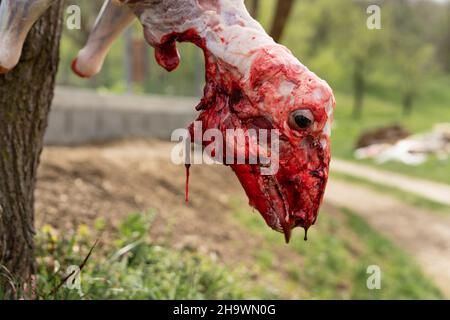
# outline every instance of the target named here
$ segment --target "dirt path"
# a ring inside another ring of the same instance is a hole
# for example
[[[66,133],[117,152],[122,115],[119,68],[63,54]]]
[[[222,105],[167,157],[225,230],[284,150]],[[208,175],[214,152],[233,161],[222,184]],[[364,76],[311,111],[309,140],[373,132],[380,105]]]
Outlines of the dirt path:
[[[372,226],[406,251],[417,260],[427,274],[431,276],[446,295],[450,297],[450,215],[442,215],[402,203],[399,199],[372,190],[366,187],[338,180],[331,180],[328,186],[326,194],[326,201],[336,206],[348,208],[365,218]]]
[[[362,178],[371,182],[396,188],[445,205],[450,205],[450,186],[442,183],[438,183],[421,179],[414,178],[390,172],[351,162],[338,159],[334,159],[332,162],[331,167],[334,171],[347,174],[355,177]]]

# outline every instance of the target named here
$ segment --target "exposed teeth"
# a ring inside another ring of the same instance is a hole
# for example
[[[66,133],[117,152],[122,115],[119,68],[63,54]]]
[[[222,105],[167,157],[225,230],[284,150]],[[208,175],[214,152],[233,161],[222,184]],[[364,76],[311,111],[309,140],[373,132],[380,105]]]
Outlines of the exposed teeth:
[[[290,228],[289,225],[289,207],[287,201],[282,193],[281,188],[278,182],[274,176],[262,176],[264,180],[265,189],[265,193],[268,199],[269,198],[274,196],[278,196],[281,203],[270,203],[272,216],[276,219],[276,225],[272,227],[279,231],[286,233],[286,228]],[[280,210],[282,210],[284,214],[284,221],[280,221],[277,212]]]
[[[284,230],[282,229],[280,221],[277,215],[275,214],[272,215],[275,217],[275,221],[274,223],[275,229],[281,232],[282,231]]]

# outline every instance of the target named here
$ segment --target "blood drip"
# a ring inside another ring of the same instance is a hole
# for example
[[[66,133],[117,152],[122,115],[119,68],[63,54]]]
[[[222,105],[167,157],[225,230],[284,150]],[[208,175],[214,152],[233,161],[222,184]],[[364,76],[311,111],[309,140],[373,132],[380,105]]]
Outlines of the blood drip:
[[[185,165],[186,169],[186,177],[185,194],[185,200],[187,204],[189,201],[189,185],[190,169],[191,165],[190,164],[187,164]]]
[[[175,70],[178,66],[180,62],[180,56],[176,44],[175,40],[172,39],[168,41],[155,48],[155,57],[159,65],[160,65],[164,68],[169,72]]]

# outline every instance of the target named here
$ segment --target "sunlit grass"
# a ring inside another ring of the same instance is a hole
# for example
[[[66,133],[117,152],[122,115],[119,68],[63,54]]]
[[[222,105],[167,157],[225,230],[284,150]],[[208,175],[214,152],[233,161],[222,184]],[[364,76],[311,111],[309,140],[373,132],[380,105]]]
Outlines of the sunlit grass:
[[[309,299],[425,299],[442,298],[441,293],[422,272],[414,260],[393,244],[373,230],[368,224],[351,212],[346,210],[331,212],[322,212],[316,225],[309,232],[309,239],[306,243],[303,239],[302,230],[296,230],[288,246],[294,255],[302,256],[303,262],[301,266],[290,265],[289,275],[280,284],[280,290],[293,290],[301,294],[300,298]],[[274,232],[268,232],[267,227],[257,213],[253,213],[244,206],[235,202],[235,216],[250,232],[262,236],[267,244],[271,244],[271,250],[259,251],[257,255],[259,263],[263,265],[266,273],[276,273],[279,265],[290,261],[277,261],[274,253],[280,246],[285,246],[283,237],[279,234]],[[371,265],[378,265],[382,271],[382,290],[369,290],[366,285],[368,276],[366,268]]]
[[[22,285],[15,283],[16,298],[33,299],[187,299],[234,299],[243,298],[245,292],[240,289],[236,275],[224,266],[216,263],[209,257],[193,252],[174,249],[157,245],[149,239],[148,233],[151,217],[143,214],[131,214],[120,226],[115,238],[98,244],[80,272],[81,280],[79,291],[76,286],[66,287],[71,280],[64,282],[69,266],[80,266],[95,242],[101,234],[101,230],[93,230],[83,224],[73,233],[62,233],[47,225],[40,229],[36,238],[36,252],[38,271],[33,292],[23,289]],[[103,224],[96,222],[96,229],[101,229]],[[0,287],[0,298],[3,291]]]
[[[322,212],[318,224],[310,230],[309,240],[305,243],[301,229],[296,231],[290,244],[286,245],[282,236],[269,230],[259,215],[250,211],[247,206],[235,201],[233,205],[237,222],[262,241],[259,249],[253,252],[253,263],[244,267],[237,265],[232,266],[219,263],[210,257],[191,250],[180,250],[154,244],[148,236],[149,219],[145,215],[133,214],[123,222],[113,239],[98,244],[82,269],[80,290],[69,289],[65,284],[55,291],[65,278],[68,266],[81,264],[101,232],[104,223],[96,223],[95,230],[82,224],[74,233],[62,233],[47,225],[39,230],[36,240],[38,272],[34,289],[25,291],[16,283],[17,298],[34,299],[245,299],[276,299],[281,298],[314,299],[419,299],[442,298],[441,294],[410,257],[372,229],[360,218],[347,210]],[[382,272],[382,290],[368,290],[366,284],[368,275],[366,271],[369,265],[378,265]],[[276,254],[282,249],[285,255]]]

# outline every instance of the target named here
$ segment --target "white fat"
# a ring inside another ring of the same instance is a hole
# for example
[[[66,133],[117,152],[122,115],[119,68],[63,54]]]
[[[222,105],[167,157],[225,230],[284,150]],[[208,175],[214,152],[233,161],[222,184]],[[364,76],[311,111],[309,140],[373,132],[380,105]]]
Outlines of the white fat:
[[[248,79],[255,56],[260,49],[274,45],[275,43],[258,22],[252,18],[246,9],[242,0],[219,0],[220,13],[203,9],[197,0],[165,0],[165,6],[152,6],[151,0],[147,0],[147,4],[136,4],[136,9],[146,5],[144,10],[140,11],[140,21],[156,42],[160,41],[164,36],[173,32],[181,33],[190,29],[195,29],[202,38],[206,40],[206,45],[211,54],[232,66],[236,67],[242,75],[244,79]]]
[[[334,101],[333,98],[330,98],[328,102],[325,106],[327,115],[327,121],[322,131],[324,135],[328,136],[326,137],[331,137],[332,128],[333,110]]]
[[[231,65],[236,67],[247,79],[254,60],[254,53],[263,48],[273,44],[273,40],[265,34],[258,30],[240,26],[241,25],[226,26],[222,25],[223,29],[223,32],[218,32],[208,29],[206,33],[207,46],[211,53]],[[226,39],[224,44],[221,39]]]
[[[333,99],[330,99],[327,104],[326,106],[326,110],[328,117],[328,118],[332,118],[331,117],[333,113]]]
[[[331,121],[329,120],[328,119],[323,129],[323,134],[324,134],[328,137],[332,136],[331,135]]]
[[[280,85],[278,89],[278,93],[283,97],[287,97],[287,96],[291,95],[295,87],[295,84],[289,81],[283,81]]]
[[[320,85],[319,87],[315,89],[312,93],[312,97],[313,101],[317,102],[318,103],[322,101],[324,96],[324,93]]]

